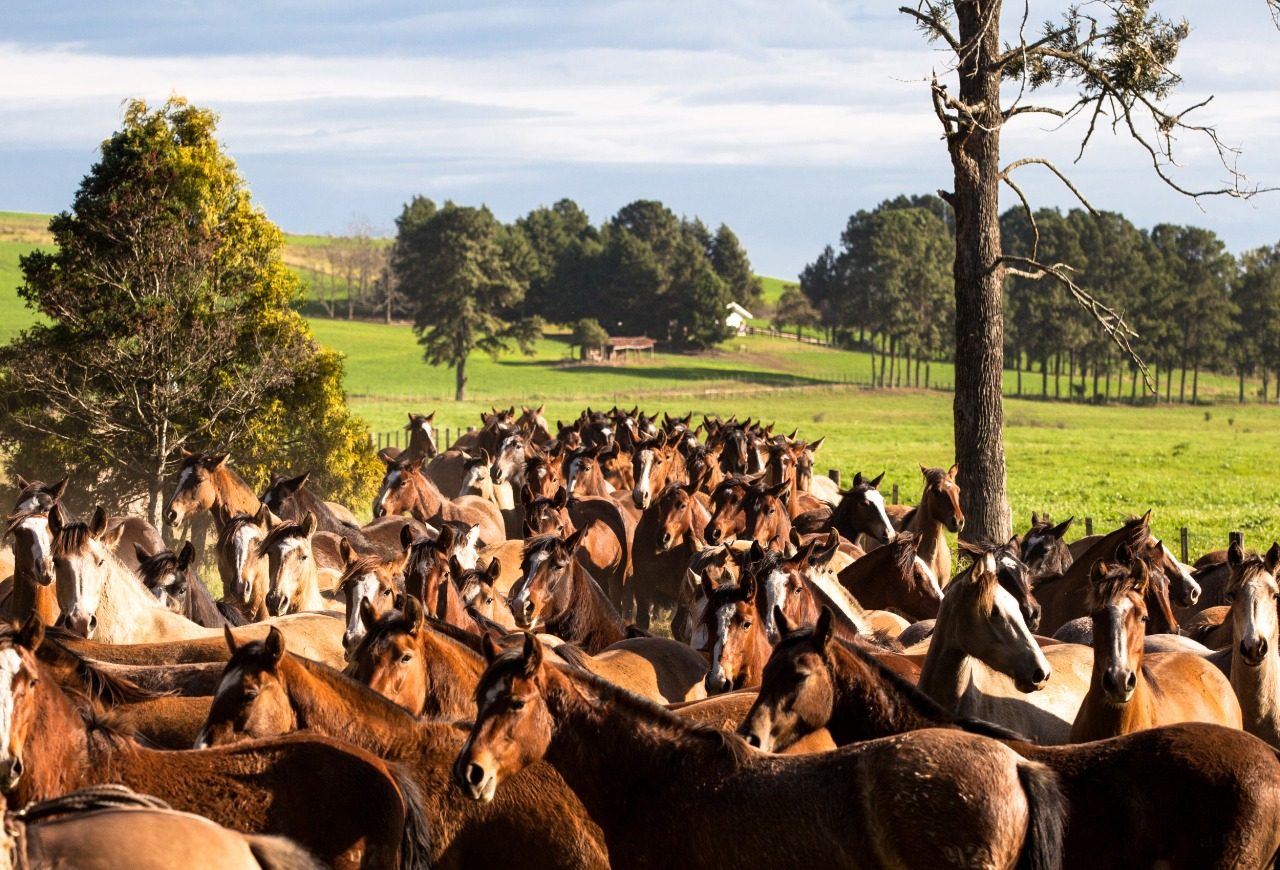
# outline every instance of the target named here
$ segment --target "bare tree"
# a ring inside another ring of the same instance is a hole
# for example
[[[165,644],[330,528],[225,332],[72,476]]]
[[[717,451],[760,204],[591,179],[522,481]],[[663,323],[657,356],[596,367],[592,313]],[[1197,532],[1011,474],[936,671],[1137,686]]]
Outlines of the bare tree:
[[[1129,344],[1135,333],[1123,316],[1073,280],[1070,264],[1041,262],[1035,242],[1029,256],[1010,256],[1002,250],[999,220],[999,186],[1004,183],[1024,206],[1038,240],[1032,209],[1014,176],[1020,169],[1039,168],[1054,174],[1091,212],[1093,208],[1067,175],[1047,157],[1027,156],[1002,164],[999,143],[1004,125],[1018,118],[1050,116],[1064,123],[1082,119],[1081,154],[1101,124],[1128,136],[1149,159],[1157,178],[1173,189],[1192,198],[1220,195],[1245,198],[1259,192],[1236,167],[1237,151],[1223,142],[1214,126],[1194,123],[1190,116],[1208,100],[1175,110],[1168,105],[1181,78],[1170,68],[1190,28],[1185,21],[1171,22],[1149,11],[1153,0],[1101,0],[1069,7],[1059,19],[1044,23],[1035,37],[1028,34],[1029,5],[1024,5],[1015,41],[1001,41],[1002,0],[924,0],[903,8],[930,42],[943,46],[947,67],[929,79],[932,107],[943,132],[954,172],[954,190],[938,192],[955,210],[956,381],[953,416],[967,539],[1006,540],[1011,531],[1003,437],[1002,377],[1004,336],[1002,291],[1006,273],[1061,282],[1073,299],[1087,310],[1124,355],[1136,362],[1150,388],[1148,369]],[[1199,188],[1180,180],[1173,149],[1180,135],[1194,135],[1211,144],[1228,181],[1217,187]],[[1074,87],[1076,97],[1060,106],[1023,101],[1030,93]],[[1001,85],[1015,81],[1017,90],[1007,105],[1001,101]],[[1267,0],[1274,15],[1280,11],[1280,0]]]

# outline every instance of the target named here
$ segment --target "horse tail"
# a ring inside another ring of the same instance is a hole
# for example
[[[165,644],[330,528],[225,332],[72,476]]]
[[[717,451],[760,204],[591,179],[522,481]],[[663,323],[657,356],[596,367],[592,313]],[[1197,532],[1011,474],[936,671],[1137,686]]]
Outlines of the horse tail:
[[[247,834],[243,835],[254,858],[264,870],[320,870],[325,866],[300,845],[285,837],[269,835]]]
[[[425,798],[419,784],[408,767],[399,763],[387,762],[388,771],[401,794],[405,812],[405,819],[401,843],[400,866],[406,870],[423,870],[430,867],[433,852],[430,819],[427,813]]]
[[[1017,769],[1028,805],[1029,823],[1018,865],[1019,870],[1060,870],[1063,861],[1066,820],[1069,804],[1061,790],[1057,774],[1044,765],[1020,759]]]

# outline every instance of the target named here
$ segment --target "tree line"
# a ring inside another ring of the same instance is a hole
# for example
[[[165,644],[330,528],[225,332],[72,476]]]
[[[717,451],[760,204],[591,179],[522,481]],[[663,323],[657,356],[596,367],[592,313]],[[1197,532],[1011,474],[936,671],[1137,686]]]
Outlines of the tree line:
[[[762,288],[736,235],[722,223],[714,233],[701,220],[681,217],[658,201],[640,200],[627,205],[598,227],[570,198],[534,210],[510,224],[502,224],[487,207],[462,206],[449,201],[440,206],[425,196],[416,196],[402,208],[390,257],[390,285],[411,317],[427,363],[455,368],[457,399],[465,398],[467,357],[476,350],[494,353],[514,347],[530,353],[544,321],[574,325],[578,337],[644,335],[683,350],[707,347],[725,338],[726,305],[733,300],[749,305],[759,300]]]
[[[1001,232],[1006,253],[1070,267],[1074,281],[1123,315],[1138,334],[1131,342],[1165,401],[1198,401],[1201,370],[1238,375],[1240,401],[1245,400],[1246,378],[1260,376],[1262,396],[1280,393],[1280,244],[1233,256],[1211,229],[1167,224],[1141,230],[1120,213],[1041,209],[1032,218],[1018,206],[1000,215]],[[875,380],[880,385],[928,386],[928,362],[954,359],[954,222],[950,207],[935,195],[894,198],[850,216],[837,248],[829,245],[804,268],[792,299],[784,299],[774,320],[795,325],[821,324],[837,342],[875,353]],[[1017,372],[1016,392],[1029,394],[1139,398],[1144,389],[1139,368],[1071,297],[1064,284],[1008,275],[1004,284],[1006,370]]]

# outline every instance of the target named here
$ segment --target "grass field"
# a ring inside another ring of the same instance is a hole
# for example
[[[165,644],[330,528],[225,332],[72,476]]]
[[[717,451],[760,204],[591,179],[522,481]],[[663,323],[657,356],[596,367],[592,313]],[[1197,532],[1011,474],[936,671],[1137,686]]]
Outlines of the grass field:
[[[379,433],[402,427],[406,412],[437,411],[439,425],[456,429],[477,423],[480,411],[496,406],[546,403],[549,419],[573,417],[583,406],[640,405],[648,411],[749,416],[776,422],[779,429],[799,428],[805,437],[829,436],[818,458],[819,469],[839,468],[847,479],[855,471],[886,472],[886,495],[897,482],[904,502],[919,496],[919,463],[945,465],[950,463],[952,398],[948,392],[873,391],[850,385],[870,381],[872,359],[865,353],[833,350],[765,336],[735,337],[710,352],[696,355],[658,354],[655,360],[620,366],[568,364],[567,336],[551,332],[538,343],[534,357],[474,355],[468,365],[469,401],[453,403],[453,370],[426,366],[411,331],[403,326],[311,319],[316,339],[346,355],[346,383],[353,408]],[[1280,536],[1280,516],[1265,472],[1280,463],[1280,439],[1274,435],[1277,408],[1259,405],[1169,406],[1135,408],[1010,399],[1006,405],[1009,490],[1017,527],[1025,527],[1031,509],[1079,518],[1091,516],[1099,530],[1115,525],[1125,515],[1153,508],[1156,530],[1176,548],[1179,526],[1189,527],[1193,553],[1223,545],[1227,530],[1240,529],[1255,547]],[[17,256],[47,242],[47,216],[0,213],[0,343],[34,320],[14,292],[21,279]],[[1237,381],[1230,376],[1201,374],[1201,396],[1234,399]],[[301,261],[328,241],[324,236],[288,236],[291,258]],[[950,386],[953,367],[934,363],[931,382]],[[777,301],[785,281],[765,278],[765,301]],[[1038,394],[1041,376],[1024,374],[1024,389]],[[1016,375],[1005,372],[1006,393],[1014,392]]]

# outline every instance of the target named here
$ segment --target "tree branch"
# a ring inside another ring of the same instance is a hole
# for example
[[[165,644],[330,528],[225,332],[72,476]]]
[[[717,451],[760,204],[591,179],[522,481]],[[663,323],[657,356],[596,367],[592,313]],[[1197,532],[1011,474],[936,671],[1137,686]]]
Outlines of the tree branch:
[[[958,54],[960,53],[960,42],[945,24],[941,10],[927,2],[921,2],[920,6],[928,10],[928,13],[906,6],[899,7],[899,11],[916,19],[919,23],[920,27],[934,38],[939,38],[946,42],[951,49]]]
[[[1069,178],[1050,161],[1045,158],[1034,157],[1030,158],[1022,158],[1014,161],[1005,167],[1000,174],[1000,180],[1008,181],[1012,171],[1025,165],[1035,164],[1044,166],[1057,176],[1062,183],[1069,189],[1091,214],[1097,214],[1096,210]]]

